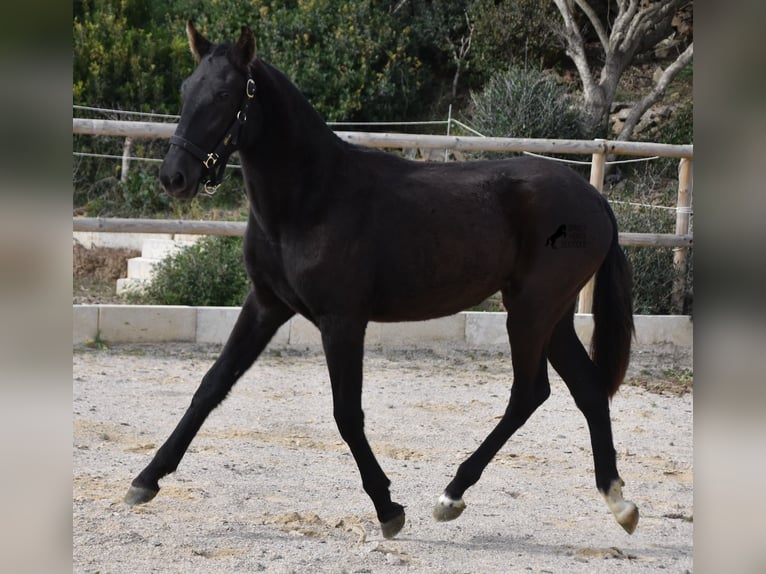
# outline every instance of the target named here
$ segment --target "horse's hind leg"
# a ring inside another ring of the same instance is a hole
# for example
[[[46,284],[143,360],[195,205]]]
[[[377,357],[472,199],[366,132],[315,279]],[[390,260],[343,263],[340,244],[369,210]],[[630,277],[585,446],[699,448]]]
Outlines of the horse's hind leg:
[[[433,511],[434,518],[441,521],[452,520],[458,517],[466,507],[462,497],[465,491],[478,481],[486,466],[517,429],[523,425],[531,415],[548,397],[550,393],[545,352],[545,345],[552,323],[546,312],[534,313],[534,306],[524,305],[520,299],[516,305],[506,300],[506,306],[509,310],[507,325],[511,346],[514,381],[508,406],[501,420],[473,454],[460,465],[454,478],[445,489]]]
[[[593,453],[597,487],[605,498],[608,506],[621,526],[630,534],[635,530],[639,517],[638,510],[635,504],[622,498],[622,487],[624,483],[618,475],[611,426],[607,385],[577,337],[574,329],[573,310],[566,314],[556,326],[550,341],[548,354],[551,364],[561,376],[568,387],[578,407],[584,414],[589,428]]]
[[[252,290],[248,296],[222,353],[205,375],[186,412],[170,436],[157,452],[147,467],[134,480],[124,500],[130,505],[145,503],[152,499],[159,490],[159,479],[175,471],[192,440],[208,415],[226,396],[239,377],[251,366],[281,325],[294,314],[269,292]]]

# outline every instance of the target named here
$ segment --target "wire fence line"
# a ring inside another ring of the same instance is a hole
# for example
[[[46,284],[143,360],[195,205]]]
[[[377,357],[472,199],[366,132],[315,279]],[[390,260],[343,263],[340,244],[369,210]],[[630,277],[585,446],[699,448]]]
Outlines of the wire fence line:
[[[142,112],[126,110],[95,107],[80,105],[73,105],[74,110],[95,112],[105,115],[115,115],[157,118],[169,119],[176,120],[180,119],[180,115],[165,114],[150,112]]]
[[[326,125],[335,126],[374,127],[409,126],[443,125],[454,124],[478,136],[484,137],[480,132],[453,118],[443,120],[403,121],[377,121],[373,122],[353,121],[328,121]],[[93,112],[111,116],[115,115],[128,116],[169,119],[176,120],[180,119],[180,115],[166,114],[151,112],[143,112],[110,108],[105,108],[82,105],[73,105],[74,110]]]
[[[141,161],[149,163],[162,163],[163,159],[159,158],[150,158],[135,156],[131,156],[85,152],[73,152],[73,156],[78,157],[84,157],[106,159],[136,161]],[[228,168],[242,168],[239,164],[229,163],[225,166]]]
[[[163,159],[120,155],[83,152],[73,152],[73,156],[78,157],[83,157],[105,159],[140,161],[151,163],[161,163]]]
[[[107,154],[103,154],[83,152],[73,152],[73,156],[118,160],[141,161],[158,164],[162,163],[163,159]],[[627,205],[635,207],[658,209],[692,214],[691,208],[685,207],[665,206],[661,205],[615,200],[608,199],[609,204]],[[241,169],[241,165],[237,164],[228,163],[225,168],[236,168]],[[561,161],[560,158],[552,158],[530,153],[530,155],[558,161]],[[658,155],[652,158],[644,158],[634,161],[645,161],[648,159],[657,159]],[[590,165],[590,162],[576,162],[580,165]],[[566,163],[575,163],[571,161]]]
[[[73,152],[73,155],[79,157],[86,157],[108,159],[116,159],[121,160],[126,159],[132,161],[161,162],[163,159],[134,156],[130,156],[110,154],[104,154],[89,152]],[[563,163],[586,166],[591,165],[592,161],[578,160],[571,160],[543,155],[531,152],[521,152],[526,155]],[[659,159],[661,156],[653,156],[649,157],[607,162],[604,165],[613,165],[651,161]],[[228,164],[227,167],[241,167],[237,164]]]
[[[691,207],[681,206],[667,206],[652,204],[608,199],[609,204],[622,205],[626,205],[634,207],[649,208],[673,211],[680,213],[693,214]]]
[[[548,156],[541,154],[525,151],[522,154],[530,156],[568,164],[588,166],[592,165],[592,160],[584,161],[586,160],[573,160],[562,158]],[[661,158],[657,155],[649,157],[628,159],[624,160],[605,161],[604,165],[614,165],[652,161]]]

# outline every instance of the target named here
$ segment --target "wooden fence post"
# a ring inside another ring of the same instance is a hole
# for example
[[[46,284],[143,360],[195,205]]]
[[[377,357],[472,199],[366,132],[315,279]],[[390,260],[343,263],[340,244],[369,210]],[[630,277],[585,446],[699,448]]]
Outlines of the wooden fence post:
[[[123,151],[122,160],[120,180],[124,184],[127,180],[128,174],[131,154],[132,148],[133,138],[128,136],[125,139],[123,147]]]
[[[590,183],[601,193],[603,189],[606,155],[605,151],[592,153],[592,161],[590,177]],[[592,313],[593,290],[595,277],[592,277],[580,292],[578,300],[578,313]],[[597,139],[594,141],[605,144],[605,140],[601,139]]]
[[[676,235],[685,235],[689,233],[691,210],[692,187],[693,183],[692,169],[693,161],[689,158],[682,158],[680,161],[676,220],[675,229]],[[679,314],[683,313],[684,299],[686,288],[686,275],[688,252],[688,247],[678,247],[673,248],[673,256],[674,278],[671,300],[673,310]]]
[[[452,104],[450,104],[448,110],[448,115],[446,131],[446,136],[450,136],[451,132],[452,114]],[[445,163],[449,161],[449,149],[445,147],[444,154],[444,161]]]

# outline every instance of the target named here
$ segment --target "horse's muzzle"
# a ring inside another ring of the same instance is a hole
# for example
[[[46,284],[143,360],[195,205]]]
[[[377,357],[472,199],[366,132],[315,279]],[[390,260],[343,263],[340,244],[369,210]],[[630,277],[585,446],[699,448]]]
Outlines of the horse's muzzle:
[[[159,172],[159,176],[160,182],[165,191],[170,195],[177,198],[189,199],[195,196],[198,188],[200,173],[193,177],[188,169],[183,169],[177,161],[172,161],[172,158],[166,157],[161,166]]]

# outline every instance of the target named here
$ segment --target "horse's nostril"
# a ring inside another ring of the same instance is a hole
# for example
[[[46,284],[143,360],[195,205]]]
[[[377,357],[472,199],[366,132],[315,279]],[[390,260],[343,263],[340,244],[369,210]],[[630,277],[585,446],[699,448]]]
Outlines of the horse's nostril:
[[[184,175],[180,172],[176,172],[172,178],[171,185],[173,189],[184,189],[185,185],[185,179]]]
[[[166,191],[171,193],[175,191],[182,190],[185,188],[185,183],[186,183],[184,175],[180,172],[175,172],[172,176],[164,172],[160,172],[160,183]]]
[[[165,190],[169,190],[170,181],[170,177],[165,173],[161,171],[159,175],[160,182],[162,186]]]

